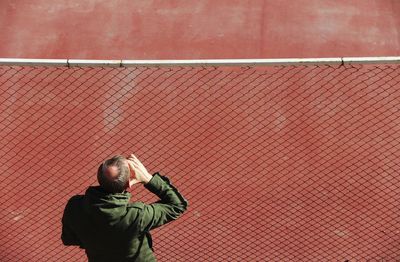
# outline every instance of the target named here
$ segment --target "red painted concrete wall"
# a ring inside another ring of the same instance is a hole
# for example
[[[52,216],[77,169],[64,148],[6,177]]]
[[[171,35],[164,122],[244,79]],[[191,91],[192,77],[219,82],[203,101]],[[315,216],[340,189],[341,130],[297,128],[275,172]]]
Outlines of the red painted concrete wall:
[[[30,1],[1,0],[0,5],[0,57],[39,58],[124,59],[182,59],[205,58],[248,58],[374,56],[400,55],[400,0],[295,0],[267,0],[241,1],[237,0],[169,1],[88,0],[52,1],[44,0]]]
[[[0,153],[0,167],[7,167],[0,174],[0,261],[86,261],[82,250],[62,247],[59,239],[61,214],[67,199],[74,193],[82,193],[88,184],[96,183],[94,173],[99,162],[111,154],[137,152],[151,168],[170,174],[191,202],[189,213],[173,225],[155,232],[159,261],[225,261],[261,261],[267,257],[283,261],[320,261],[376,259],[399,260],[399,165],[399,112],[396,108],[400,101],[398,67],[372,67],[368,69],[319,67],[272,69],[235,71],[230,83],[211,81],[202,75],[231,74],[225,69],[211,73],[203,69],[155,70],[153,77],[146,78],[148,72],[142,69],[78,70],[71,68],[12,68],[0,67]],[[41,58],[128,59],[245,58],[363,56],[400,55],[399,25],[399,1],[175,1],[6,1],[0,1],[0,57]],[[248,171],[249,164],[258,176],[250,180],[240,175]],[[147,196],[141,191],[134,199]],[[176,83],[170,83],[174,71]],[[220,174],[211,178],[203,174]]]

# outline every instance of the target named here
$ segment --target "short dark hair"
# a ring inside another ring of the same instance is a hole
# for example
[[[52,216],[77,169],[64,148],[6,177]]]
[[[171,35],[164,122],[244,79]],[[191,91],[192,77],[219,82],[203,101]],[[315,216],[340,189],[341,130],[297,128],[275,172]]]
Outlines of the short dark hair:
[[[97,174],[97,178],[100,185],[103,189],[110,193],[123,193],[126,188],[129,182],[130,172],[129,167],[127,166],[125,161],[126,159],[125,157],[118,155],[106,160],[99,166]],[[119,169],[116,178],[112,178],[106,175],[107,169],[111,166],[115,166]]]

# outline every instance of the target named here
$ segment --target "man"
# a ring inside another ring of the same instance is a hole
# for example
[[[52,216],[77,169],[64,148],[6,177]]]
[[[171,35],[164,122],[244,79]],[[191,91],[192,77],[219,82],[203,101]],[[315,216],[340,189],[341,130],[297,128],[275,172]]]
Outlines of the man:
[[[73,196],[68,202],[65,208],[62,220],[62,233],[61,238],[64,245],[77,245],[86,250],[89,262],[149,261],[156,261],[153,251],[150,230],[176,219],[186,210],[188,204],[176,188],[172,186],[168,179],[155,172],[153,177],[135,156],[131,155],[128,159],[122,156],[116,156],[103,162],[98,169],[97,177],[100,186],[89,187],[84,195]],[[148,205],[141,202],[129,203],[131,195],[125,190],[138,183],[143,183],[146,188],[160,198],[158,202]]]

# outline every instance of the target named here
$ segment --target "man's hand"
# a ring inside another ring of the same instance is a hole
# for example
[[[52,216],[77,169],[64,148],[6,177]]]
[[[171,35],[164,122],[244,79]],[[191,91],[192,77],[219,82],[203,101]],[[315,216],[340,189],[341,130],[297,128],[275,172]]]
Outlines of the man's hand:
[[[132,154],[127,158],[128,165],[131,173],[131,178],[129,182],[129,188],[133,185],[138,183],[142,183],[146,184],[151,180],[152,176],[147,170],[141,162]]]

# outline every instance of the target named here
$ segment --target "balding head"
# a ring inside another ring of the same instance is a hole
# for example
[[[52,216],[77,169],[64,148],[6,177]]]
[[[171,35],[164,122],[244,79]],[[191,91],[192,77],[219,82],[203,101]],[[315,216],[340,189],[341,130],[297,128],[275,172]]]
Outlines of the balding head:
[[[97,175],[98,182],[103,189],[111,193],[121,193],[129,186],[130,171],[125,157],[117,155],[103,162],[99,167]]]

